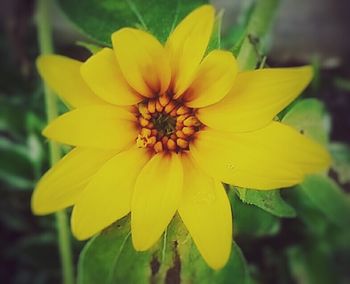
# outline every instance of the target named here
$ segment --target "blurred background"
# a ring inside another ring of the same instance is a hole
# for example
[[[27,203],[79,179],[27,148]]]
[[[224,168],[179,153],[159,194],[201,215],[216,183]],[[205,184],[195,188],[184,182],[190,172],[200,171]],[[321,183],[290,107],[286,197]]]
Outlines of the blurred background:
[[[34,217],[30,210],[30,199],[33,188],[37,180],[48,167],[48,144],[39,133],[45,124],[45,114],[43,89],[35,67],[35,59],[38,55],[38,48],[35,21],[35,0],[0,0],[0,222],[0,283],[60,283],[60,273],[54,217]],[[331,119],[331,140],[350,145],[350,38],[348,34],[350,23],[350,2],[346,0],[282,0],[268,42],[267,65],[272,66],[293,66],[312,63],[318,72],[308,94],[323,101]],[[333,229],[331,246],[325,246],[319,239],[330,237],[319,226],[326,226],[327,221],[323,215],[310,209],[308,213],[312,218],[305,220],[301,218],[278,220],[278,229],[275,223],[267,225],[258,232],[247,232],[250,237],[237,241],[240,245],[251,269],[252,275],[256,274],[257,283],[350,283],[349,263],[350,259],[348,234],[344,233],[341,228]],[[79,40],[88,41],[66,17],[60,10],[58,5],[53,5],[51,13],[54,30],[54,42],[57,53],[84,60],[89,56],[89,52],[75,43]],[[242,0],[213,0],[212,2],[219,10],[224,8],[223,33],[228,34],[232,31],[232,27],[242,22],[242,15],[252,1]],[[331,173],[344,191],[350,193],[350,184],[347,178],[340,180],[336,173]],[[73,240],[76,261],[83,244]],[[292,194],[286,197],[292,204],[296,197]],[[311,252],[305,256],[302,252],[310,248]],[[344,175],[349,177],[348,168],[344,168]],[[350,151],[348,156],[343,158],[350,162]],[[307,226],[314,226],[311,231]]]

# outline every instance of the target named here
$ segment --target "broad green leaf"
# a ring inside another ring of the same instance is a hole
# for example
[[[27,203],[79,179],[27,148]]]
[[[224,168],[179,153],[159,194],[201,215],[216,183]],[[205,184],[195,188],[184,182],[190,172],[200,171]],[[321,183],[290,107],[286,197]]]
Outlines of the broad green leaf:
[[[222,284],[231,283],[234,278],[236,283],[246,284],[249,277],[246,262],[240,249],[236,243],[233,243],[232,253],[228,262],[225,267],[217,271],[210,268],[205,262],[199,253],[187,230],[178,216],[177,218],[176,216],[168,228],[161,256],[160,267],[159,271],[156,276],[157,283],[185,283]]]
[[[328,177],[323,175],[312,175],[308,176],[300,186],[305,194],[320,211],[322,211],[329,220],[341,227],[350,225],[350,199],[334,181]]]
[[[246,263],[241,250],[237,244],[233,243],[231,255],[225,267],[220,270],[216,271],[208,267],[199,253],[192,240],[189,240],[185,247],[179,248],[180,254],[180,258],[183,264],[181,272],[181,277],[182,283],[198,283],[209,284],[213,283],[222,284],[230,283],[234,278],[237,283],[247,283],[249,277]]]
[[[332,143],[329,145],[329,149],[331,153],[333,160],[333,162],[332,167],[337,174],[338,179],[341,184],[344,184],[350,182],[350,148],[348,145],[340,143]]]
[[[160,41],[164,42],[173,28],[191,11],[195,8],[209,1],[203,0],[177,0],[171,1],[149,0],[103,0],[105,1],[95,0],[74,1],[68,0],[59,0],[60,5],[64,12],[72,22],[76,24],[79,29],[91,38],[104,45],[111,45],[110,34],[123,27],[138,27],[153,33]]]
[[[241,70],[248,70],[255,69],[261,59],[261,54],[266,45],[266,41],[273,18],[278,6],[279,0],[266,0],[264,1],[256,1],[255,7],[253,9],[247,25],[246,31],[245,38],[240,48],[237,59]]]
[[[287,203],[283,200],[280,194],[280,190],[272,190],[266,191],[256,190],[241,188],[237,188],[237,192],[240,199],[245,203],[256,206],[276,216],[281,217],[295,217],[296,213],[294,209]]]
[[[106,284],[119,283],[221,283],[229,283],[232,278],[237,279],[238,283],[245,283],[248,278],[247,266],[241,251],[237,244],[233,244],[233,249],[229,262],[223,269],[216,271],[210,268],[205,262],[199,253],[190,236],[179,217],[176,216],[165,233],[163,239],[158,242],[150,251],[141,253],[134,250],[132,245],[129,221],[129,216],[123,219],[112,226],[98,236],[89,241],[85,246],[80,256],[78,270],[78,284],[89,284],[102,283]]]
[[[265,236],[271,236],[277,234],[280,228],[280,222],[278,218],[255,206],[243,203],[237,196],[237,195],[230,191],[229,196],[233,213],[233,222],[234,234],[240,236],[249,237],[251,238]]]
[[[78,284],[91,284],[102,283],[106,284],[119,283],[147,283],[151,275],[151,256],[150,252],[136,252],[133,247],[131,239],[129,217],[125,217],[93,239],[86,244],[79,258],[78,273]]]
[[[325,236],[326,233],[330,224],[329,220],[323,216],[324,215],[306,195],[300,185],[290,190],[287,190],[285,196],[286,200],[294,207],[297,213],[299,218],[303,224],[305,229],[310,235],[317,236]]]
[[[329,138],[330,126],[330,119],[325,110],[323,103],[316,99],[310,98],[308,99],[301,100],[295,104],[283,118],[282,122],[296,128],[307,136],[314,139],[325,146],[328,142]]]
[[[222,9],[216,16],[215,23],[214,22],[213,32],[210,39],[206,53],[208,53],[213,50],[222,48],[221,47],[221,30],[223,14],[224,14]]]

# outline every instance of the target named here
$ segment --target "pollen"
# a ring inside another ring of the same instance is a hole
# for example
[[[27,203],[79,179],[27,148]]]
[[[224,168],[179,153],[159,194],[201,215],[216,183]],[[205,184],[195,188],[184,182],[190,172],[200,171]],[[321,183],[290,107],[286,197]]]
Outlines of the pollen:
[[[197,118],[196,115],[196,110],[185,106],[181,100],[176,100],[167,94],[163,94],[155,98],[149,99],[142,102],[137,105],[137,117],[139,132],[136,142],[137,146],[141,148],[148,148],[156,153],[170,151],[179,152],[189,150],[189,145],[195,138],[195,133],[200,130],[203,126]]]

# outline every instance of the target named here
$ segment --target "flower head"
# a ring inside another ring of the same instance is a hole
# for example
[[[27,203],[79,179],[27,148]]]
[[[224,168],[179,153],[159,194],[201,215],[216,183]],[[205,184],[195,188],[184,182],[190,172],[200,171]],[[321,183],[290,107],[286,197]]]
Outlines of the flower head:
[[[214,22],[214,10],[212,6],[206,5],[193,11],[173,30],[164,47],[150,33],[132,28],[123,28],[112,35],[113,49],[105,48],[91,57],[84,63],[58,55],[41,56],[38,60],[38,68],[45,81],[74,109],[54,120],[43,132],[46,137],[76,147],[42,177],[34,192],[32,202],[33,211],[38,214],[46,214],[74,205],[72,216],[72,231],[79,240],[89,238],[130,212],[133,244],[137,250],[147,250],[158,240],[177,210],[203,257],[212,268],[221,268],[226,262],[230,253],[232,241],[232,221],[230,204],[222,182],[244,187],[264,190],[292,186],[302,181],[305,175],[328,168],[329,156],[324,149],[292,128],[274,120],[275,116],[301,93],[311,80],[312,72],[310,67],[267,69],[239,73],[235,58],[229,51],[215,50],[205,55]]]

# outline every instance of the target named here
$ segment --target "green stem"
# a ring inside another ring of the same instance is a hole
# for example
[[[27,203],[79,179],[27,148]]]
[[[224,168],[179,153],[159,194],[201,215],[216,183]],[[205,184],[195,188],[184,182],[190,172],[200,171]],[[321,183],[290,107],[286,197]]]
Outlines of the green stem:
[[[61,261],[62,269],[63,283],[68,284],[74,284],[74,277],[70,234],[66,212],[63,210],[56,213],[56,221],[58,233],[58,242]],[[37,23],[38,41],[41,54],[49,54],[53,53],[52,33],[50,20],[49,19],[49,7],[52,1],[48,0],[37,0]],[[44,88],[46,108],[48,122],[50,122],[58,116],[57,103],[56,97],[52,90],[44,83]],[[60,159],[61,155],[60,146],[51,140],[49,143],[50,159],[51,166],[55,164]]]
[[[246,31],[246,36],[240,48],[237,58],[241,70],[247,70],[256,69],[258,62],[262,60],[260,52],[264,46],[266,40],[265,38],[269,31],[276,11],[280,0],[257,0],[249,20]]]

